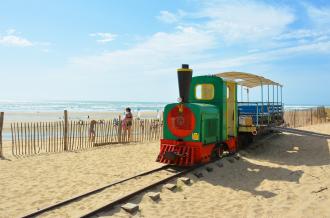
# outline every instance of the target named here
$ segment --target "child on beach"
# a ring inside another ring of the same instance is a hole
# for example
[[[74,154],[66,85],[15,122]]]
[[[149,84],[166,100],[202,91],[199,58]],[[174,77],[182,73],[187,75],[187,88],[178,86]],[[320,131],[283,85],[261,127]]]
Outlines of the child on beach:
[[[127,133],[128,138],[127,136],[128,141],[130,141],[131,128],[132,124],[133,116],[131,112],[131,109],[130,108],[126,108],[125,119],[124,117],[123,123],[124,137],[125,137]]]
[[[97,122],[94,120],[93,119],[90,123],[89,132],[89,140],[90,142],[94,142],[95,140],[95,126]]]

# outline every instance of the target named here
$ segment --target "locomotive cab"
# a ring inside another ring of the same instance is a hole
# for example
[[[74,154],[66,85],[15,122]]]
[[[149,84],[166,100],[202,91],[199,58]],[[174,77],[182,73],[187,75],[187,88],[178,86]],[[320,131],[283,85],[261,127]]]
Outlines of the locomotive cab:
[[[236,87],[236,83],[228,81],[224,81],[222,78],[214,76],[197,76],[192,79],[190,91],[190,99],[189,97],[191,103],[200,103],[209,105],[213,105],[217,108],[219,115],[219,141],[223,142],[233,137],[237,137],[237,120]]]

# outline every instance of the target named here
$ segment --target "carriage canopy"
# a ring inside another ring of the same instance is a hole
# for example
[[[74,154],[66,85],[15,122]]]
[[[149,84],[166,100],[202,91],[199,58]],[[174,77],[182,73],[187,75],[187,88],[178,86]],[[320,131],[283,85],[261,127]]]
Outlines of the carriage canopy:
[[[282,85],[269,79],[265,78],[261,76],[256,75],[249,73],[242,72],[238,72],[232,71],[233,72],[228,72],[218,73],[214,75],[230,81],[234,81],[239,85],[244,86],[248,88],[252,88],[265,85],[273,85],[282,87]]]

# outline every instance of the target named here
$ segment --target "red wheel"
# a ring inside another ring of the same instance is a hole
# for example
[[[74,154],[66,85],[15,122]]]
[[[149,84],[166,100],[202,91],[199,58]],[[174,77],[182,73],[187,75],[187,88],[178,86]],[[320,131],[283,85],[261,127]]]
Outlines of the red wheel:
[[[220,158],[222,155],[224,151],[223,147],[221,146],[217,146],[213,149],[212,153],[212,157],[213,159],[218,158]]]

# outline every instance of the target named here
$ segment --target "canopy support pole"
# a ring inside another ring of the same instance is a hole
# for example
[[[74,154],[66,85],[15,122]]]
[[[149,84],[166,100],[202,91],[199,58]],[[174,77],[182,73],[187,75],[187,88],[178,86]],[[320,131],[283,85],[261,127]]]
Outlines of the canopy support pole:
[[[270,121],[270,110],[269,106],[270,108],[269,101],[269,83],[267,86],[267,105],[268,119],[268,125]]]
[[[282,93],[283,89],[282,91],[283,87],[284,86],[280,86],[281,91],[280,89],[281,93],[281,116],[283,122],[283,120],[284,111],[283,104]]]
[[[281,85],[281,106],[283,103],[282,96],[283,98],[282,94],[282,91],[283,87]]]
[[[273,93],[272,94],[273,94],[273,97],[272,97],[272,119],[275,112],[275,111],[274,109],[275,107],[274,107],[275,102],[274,102],[275,100],[274,100],[275,98],[274,98],[274,85],[272,85],[272,90],[273,90]],[[273,120],[273,119],[272,120]]]
[[[243,86],[241,84],[241,102],[243,102]]]
[[[276,102],[277,100],[277,118],[279,115],[279,107],[278,94],[278,84],[276,87],[277,97]]]
[[[261,124],[263,124],[264,109],[264,105],[263,98],[264,100],[263,93],[263,84],[261,80],[261,97],[262,103],[261,107],[262,105],[261,112],[261,116],[262,120],[261,118]]]

